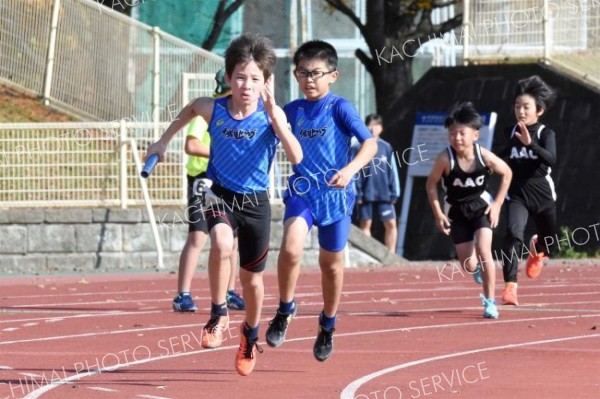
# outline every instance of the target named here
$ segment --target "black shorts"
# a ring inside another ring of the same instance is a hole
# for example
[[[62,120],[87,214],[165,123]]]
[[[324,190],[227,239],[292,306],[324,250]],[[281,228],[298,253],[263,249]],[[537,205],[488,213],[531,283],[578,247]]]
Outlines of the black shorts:
[[[458,244],[473,241],[476,231],[482,228],[491,228],[489,217],[484,213],[489,203],[482,198],[477,199],[464,203],[456,204],[451,206],[448,212],[448,217],[451,222],[451,228],[450,235],[454,244]]]
[[[215,195],[221,198],[223,202],[206,209],[204,213],[207,221],[209,231],[216,225],[220,223],[227,223],[235,232],[237,228],[240,264],[241,268],[253,272],[262,272],[265,268],[270,242],[271,211],[268,193],[264,192],[247,194],[236,193],[214,184],[211,189]]]
[[[189,226],[188,231],[190,232],[200,231],[208,234],[208,225],[204,213],[204,192],[203,192],[205,185],[202,179],[207,179],[206,173],[202,173],[196,176],[187,175],[188,185],[187,184],[188,191],[188,206],[186,210],[186,218]]]

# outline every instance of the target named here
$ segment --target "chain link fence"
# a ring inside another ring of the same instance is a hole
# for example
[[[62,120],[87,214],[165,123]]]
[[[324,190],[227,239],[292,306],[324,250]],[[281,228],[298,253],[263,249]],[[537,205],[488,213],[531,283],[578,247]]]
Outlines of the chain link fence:
[[[43,97],[52,105],[86,119],[115,121],[124,118],[140,120],[143,115],[158,115],[161,121],[168,120],[168,109],[182,109],[181,72],[214,74],[223,64],[222,58],[150,26],[143,24],[90,0],[3,0],[0,5],[0,79],[20,86]]]

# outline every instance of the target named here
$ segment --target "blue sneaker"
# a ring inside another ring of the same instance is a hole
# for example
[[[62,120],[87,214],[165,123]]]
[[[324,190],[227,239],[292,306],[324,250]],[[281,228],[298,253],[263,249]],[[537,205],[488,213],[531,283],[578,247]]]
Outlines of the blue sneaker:
[[[226,296],[227,309],[238,310],[245,310],[245,303],[242,297],[233,290],[228,290]]]
[[[482,271],[481,265],[479,264],[478,263],[475,270],[472,274],[473,279],[475,282],[476,283],[480,285],[483,284]]]
[[[480,295],[484,309],[483,317],[485,318],[489,318],[496,319],[499,317],[499,313],[496,305],[496,301],[494,299],[490,299],[486,298],[481,294]]]
[[[197,312],[197,306],[190,295],[186,295],[178,294],[173,300],[173,304],[172,304],[174,312]]]

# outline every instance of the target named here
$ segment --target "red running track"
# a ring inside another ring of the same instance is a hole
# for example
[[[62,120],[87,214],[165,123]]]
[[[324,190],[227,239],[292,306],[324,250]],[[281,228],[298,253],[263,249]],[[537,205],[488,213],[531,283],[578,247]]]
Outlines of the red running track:
[[[194,295],[201,308],[197,314],[175,314],[170,310],[177,276],[168,273],[68,276],[8,277],[0,278],[0,398],[135,398],[164,399],[209,397],[258,399],[289,398],[399,399],[414,398],[545,398],[600,398],[600,267],[589,262],[567,266],[559,262],[547,267],[537,280],[529,280],[521,273],[518,307],[501,306],[499,320],[484,320],[478,295],[481,289],[466,276],[437,273],[443,265],[421,264],[403,267],[347,270],[332,359],[320,364],[313,358],[312,349],[321,303],[319,271],[305,271],[301,277],[298,291],[299,313],[288,330],[288,341],[275,350],[264,344],[254,373],[243,378],[233,370],[242,313],[233,311],[230,334],[222,348],[207,351],[199,346],[201,327],[208,319],[208,283],[206,274],[199,272],[194,281]],[[261,340],[278,303],[276,277],[272,271],[265,274],[266,297],[261,326]]]

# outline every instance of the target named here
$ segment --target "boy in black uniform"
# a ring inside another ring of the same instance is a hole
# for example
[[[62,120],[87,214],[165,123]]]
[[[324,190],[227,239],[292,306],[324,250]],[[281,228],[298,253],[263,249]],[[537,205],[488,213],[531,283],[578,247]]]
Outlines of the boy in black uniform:
[[[518,81],[516,88],[514,109],[517,123],[506,132],[511,135],[509,146],[503,155],[515,175],[508,193],[508,216],[507,235],[505,241],[505,252],[502,257],[505,286],[502,297],[503,303],[517,305],[517,285],[518,263],[522,253],[527,250],[523,247],[525,229],[529,214],[533,217],[538,233],[543,237],[554,236],[556,229],[556,194],[553,181],[550,175],[551,169],[556,163],[556,149],[555,132],[537,121],[555,100],[555,92],[537,75]],[[540,274],[544,257],[550,252],[535,234],[530,241],[526,272],[528,278],[535,278]]]
[[[479,136],[479,130],[482,125],[481,117],[471,103],[462,103],[451,111],[445,122],[445,126],[448,130],[450,145],[437,156],[435,163],[426,183],[427,194],[436,219],[436,225],[441,232],[451,236],[461,265],[470,273],[476,273],[479,262],[483,278],[483,292],[482,299],[484,307],[483,317],[497,319],[499,315],[494,298],[495,284],[495,271],[491,248],[492,238],[492,229],[497,226],[501,206],[508,190],[512,174],[508,165],[494,154],[475,143]],[[502,176],[502,181],[494,201],[486,190],[488,178],[492,171]],[[441,181],[446,193],[446,201],[450,206],[447,216],[442,210],[438,195],[437,184]]]

